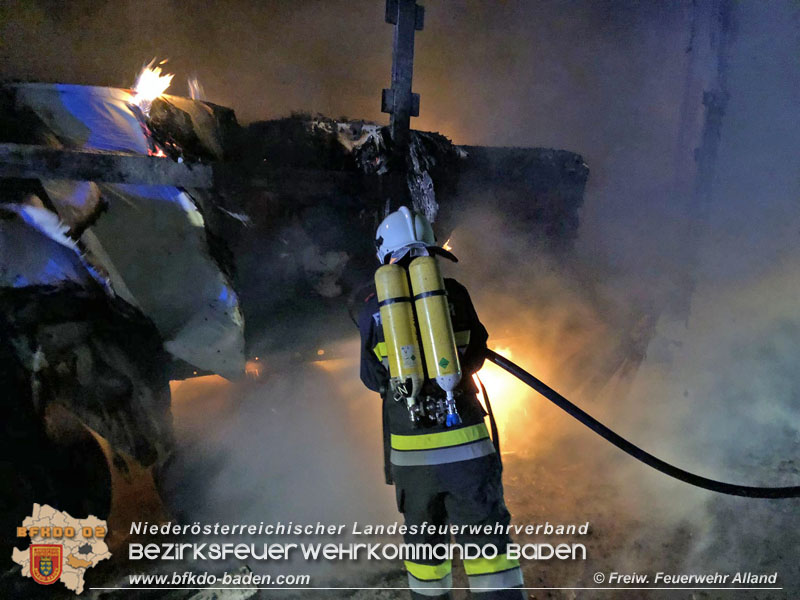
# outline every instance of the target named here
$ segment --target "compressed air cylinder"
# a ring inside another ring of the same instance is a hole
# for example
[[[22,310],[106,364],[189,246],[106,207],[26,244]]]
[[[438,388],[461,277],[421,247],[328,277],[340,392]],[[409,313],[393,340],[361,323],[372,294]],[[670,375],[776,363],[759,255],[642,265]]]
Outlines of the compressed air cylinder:
[[[421,354],[418,341],[406,271],[397,264],[380,266],[375,275],[375,281],[382,324],[388,357],[390,377],[401,386],[411,409],[421,388],[424,376]],[[411,386],[407,386],[410,380]]]
[[[444,283],[435,256],[425,256],[414,259],[409,268],[409,273],[414,297],[415,309],[418,321],[428,376],[432,379],[446,392],[448,408],[447,425],[458,424],[460,420],[455,408],[454,391],[461,379],[461,370]]]

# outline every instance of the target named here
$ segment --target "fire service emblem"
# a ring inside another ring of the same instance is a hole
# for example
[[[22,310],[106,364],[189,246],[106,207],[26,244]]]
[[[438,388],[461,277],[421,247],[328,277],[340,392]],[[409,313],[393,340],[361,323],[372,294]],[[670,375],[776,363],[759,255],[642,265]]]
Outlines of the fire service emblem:
[[[62,563],[63,549],[62,545],[42,545],[32,544],[30,547],[30,572],[33,579],[40,584],[47,585],[55,583],[59,578],[62,572]]]

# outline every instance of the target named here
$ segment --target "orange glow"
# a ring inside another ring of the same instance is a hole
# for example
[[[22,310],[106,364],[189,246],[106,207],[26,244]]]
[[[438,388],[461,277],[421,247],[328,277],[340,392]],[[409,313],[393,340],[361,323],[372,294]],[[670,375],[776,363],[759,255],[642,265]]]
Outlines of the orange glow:
[[[317,360],[312,362],[313,365],[329,373],[340,372],[346,368],[351,369],[355,372],[355,366],[358,364],[351,358],[333,358],[335,359]]]
[[[479,389],[478,376],[483,383],[487,391],[499,430],[503,454],[529,454],[534,452],[534,440],[538,438],[539,426],[537,417],[542,404],[537,402],[536,394],[524,384],[491,362],[486,361],[480,371],[472,377]],[[509,347],[495,347],[496,352],[510,359],[518,360],[522,363],[531,365],[540,362],[527,354],[520,357]],[[485,405],[483,394],[479,392],[480,401]]]
[[[230,382],[222,377],[217,375],[207,375],[181,380],[170,380],[169,384],[171,394],[174,400],[176,396],[182,397],[189,396],[194,396],[198,392],[224,388],[229,386]]]
[[[254,360],[248,360],[245,364],[245,374],[247,378],[254,379],[259,379],[262,373],[262,367],[257,358]]]
[[[236,393],[237,385],[217,375],[209,375],[169,382],[172,401],[171,409],[176,429],[186,432],[193,432],[199,435],[207,435],[209,424],[221,421],[228,415],[234,406],[233,399]]]
[[[442,248],[447,251],[452,251],[453,249],[452,245],[451,244],[451,238],[448,238],[443,245]]]

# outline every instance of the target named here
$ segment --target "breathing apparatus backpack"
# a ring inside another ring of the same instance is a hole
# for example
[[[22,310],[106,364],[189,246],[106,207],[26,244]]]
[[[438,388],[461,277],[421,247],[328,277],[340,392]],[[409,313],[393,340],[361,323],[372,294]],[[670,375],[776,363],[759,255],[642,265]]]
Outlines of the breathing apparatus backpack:
[[[412,423],[417,426],[424,419],[451,427],[461,422],[455,403],[455,390],[461,380],[462,374],[444,282],[436,258],[432,256],[421,256],[412,260],[407,270],[398,264],[383,265],[376,271],[375,282],[383,331],[387,349],[391,388],[394,400],[405,402]],[[419,398],[426,379],[435,381],[445,394],[444,400],[428,396]]]

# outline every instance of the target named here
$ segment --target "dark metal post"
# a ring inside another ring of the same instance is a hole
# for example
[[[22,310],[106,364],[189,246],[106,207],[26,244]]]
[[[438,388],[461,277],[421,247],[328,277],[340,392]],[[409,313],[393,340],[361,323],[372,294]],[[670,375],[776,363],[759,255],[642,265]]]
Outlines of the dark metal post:
[[[414,40],[415,32],[424,29],[424,7],[416,4],[416,0],[386,0],[386,21],[395,25],[393,47],[393,56],[391,88],[383,90],[382,103],[382,111],[391,114],[391,133],[393,141],[398,151],[402,151],[409,145],[410,117],[419,115],[419,95],[412,92],[412,84],[414,53]]]
[[[393,55],[391,88],[384,89],[382,95],[382,111],[391,114],[390,129],[393,145],[393,156],[390,179],[390,203],[399,205],[408,202],[408,190],[406,182],[406,160],[410,139],[410,118],[419,115],[419,95],[412,92],[412,84],[414,53],[414,41],[415,31],[423,30],[424,20],[424,7],[416,4],[416,0],[386,0],[386,21],[394,26]]]

